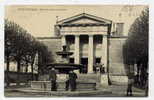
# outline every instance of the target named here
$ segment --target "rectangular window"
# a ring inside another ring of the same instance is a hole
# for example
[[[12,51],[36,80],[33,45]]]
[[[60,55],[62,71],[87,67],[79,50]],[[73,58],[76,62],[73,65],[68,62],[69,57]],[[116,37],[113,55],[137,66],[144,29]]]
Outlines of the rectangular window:
[[[124,23],[116,23],[116,35],[121,36],[123,36],[123,33]]]

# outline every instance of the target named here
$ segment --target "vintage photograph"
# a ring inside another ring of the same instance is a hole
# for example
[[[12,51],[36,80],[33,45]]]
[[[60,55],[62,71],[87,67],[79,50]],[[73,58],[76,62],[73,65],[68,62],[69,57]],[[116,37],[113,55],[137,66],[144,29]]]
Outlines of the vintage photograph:
[[[149,73],[149,42],[149,5],[6,5],[5,8],[4,24],[5,44],[5,55],[4,86],[4,96],[7,97],[148,97],[149,89],[149,79],[148,81]]]

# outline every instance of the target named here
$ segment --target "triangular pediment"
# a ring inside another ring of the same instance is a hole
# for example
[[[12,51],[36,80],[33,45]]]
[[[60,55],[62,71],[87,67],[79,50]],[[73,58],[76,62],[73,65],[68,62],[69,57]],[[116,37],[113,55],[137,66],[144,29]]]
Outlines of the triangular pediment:
[[[88,18],[84,18],[80,17],[82,18],[71,21],[67,22],[64,23],[76,24],[80,24],[93,23],[102,23],[102,22],[94,20]]]
[[[58,24],[62,24],[60,25],[65,24],[111,24],[112,21],[99,17],[84,13],[78,15],[71,17],[70,17],[66,19],[64,19],[60,21],[58,21]]]

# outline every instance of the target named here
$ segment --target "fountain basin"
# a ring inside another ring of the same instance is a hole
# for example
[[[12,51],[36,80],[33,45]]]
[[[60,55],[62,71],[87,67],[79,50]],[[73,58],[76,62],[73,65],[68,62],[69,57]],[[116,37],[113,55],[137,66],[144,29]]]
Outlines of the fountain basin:
[[[59,71],[61,73],[65,73],[66,74],[71,70],[78,70],[82,68],[84,66],[80,64],[66,63],[51,63],[53,64],[49,64],[48,63],[47,68],[50,69],[53,67]]]
[[[47,65],[49,70],[50,69],[53,67],[56,69],[70,69],[71,70],[75,69],[79,69],[84,66],[82,64],[78,64],[68,63],[51,63],[53,64],[49,64]]]
[[[68,52],[64,51],[62,52],[60,51],[55,53],[58,55],[64,55],[68,56],[73,54],[73,52]]]

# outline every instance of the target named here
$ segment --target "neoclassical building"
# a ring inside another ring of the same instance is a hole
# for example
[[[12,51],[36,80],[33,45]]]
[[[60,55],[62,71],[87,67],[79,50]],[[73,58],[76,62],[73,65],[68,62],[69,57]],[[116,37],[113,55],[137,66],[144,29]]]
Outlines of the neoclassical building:
[[[68,50],[75,53],[71,57],[70,55],[69,62],[71,63],[82,64],[85,66],[78,72],[81,73],[95,73],[96,68],[95,65],[97,64],[104,65],[106,73],[108,71],[111,76],[124,76],[126,75],[126,71],[124,66],[123,57],[123,45],[128,36],[124,35],[123,36],[124,28],[124,23],[120,22],[121,23],[115,23],[111,20],[106,19],[92,15],[86,13],[82,13],[75,16],[70,17],[62,20],[57,21],[55,25],[55,32],[56,36],[54,37],[43,37],[37,38],[41,41],[47,45],[49,50],[51,50],[55,60],[55,62],[59,60],[59,59],[55,52],[61,50],[63,45],[67,45]]]
[[[108,36],[110,35],[111,31],[111,27],[112,21],[84,13],[83,13],[76,16],[59,21],[57,23],[55,26],[56,30],[61,37],[61,45],[67,45],[69,50],[75,53],[74,54],[74,55],[70,57],[70,62],[73,63],[77,64],[81,64],[85,65],[82,71],[79,72],[83,73],[93,73],[95,68],[94,69],[94,65],[96,65],[96,63],[104,64],[104,66],[107,66],[109,64],[107,63],[108,57]]]

